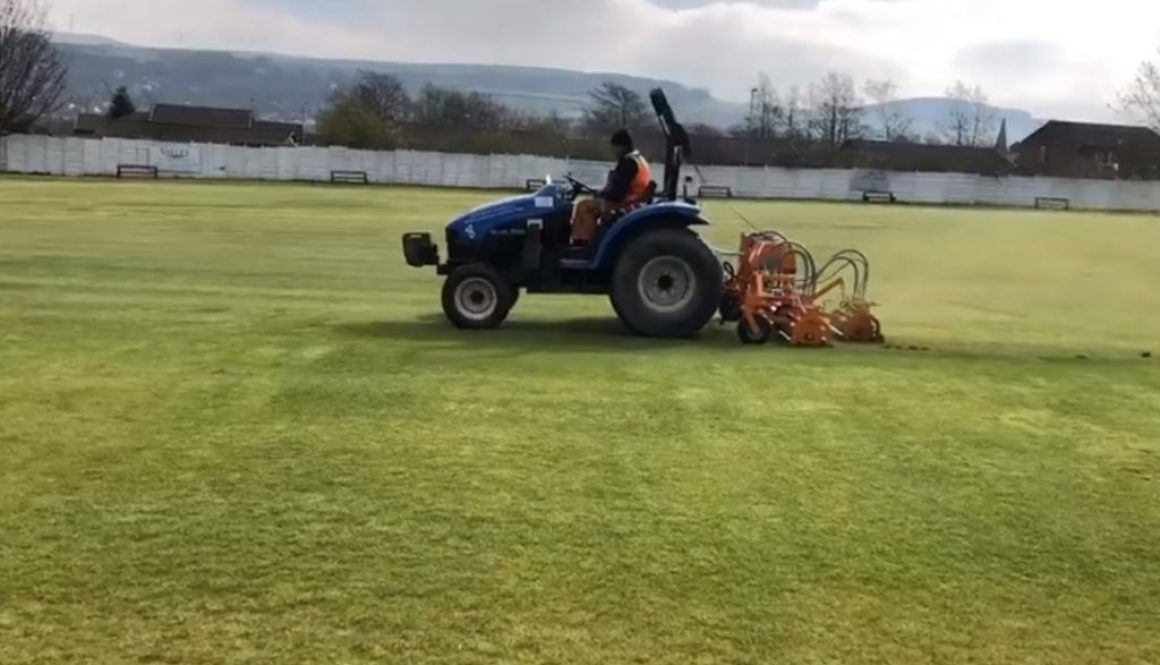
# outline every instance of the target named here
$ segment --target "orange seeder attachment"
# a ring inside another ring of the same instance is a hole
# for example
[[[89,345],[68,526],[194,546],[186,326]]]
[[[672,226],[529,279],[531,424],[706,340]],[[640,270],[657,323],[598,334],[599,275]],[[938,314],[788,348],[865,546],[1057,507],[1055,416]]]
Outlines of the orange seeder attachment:
[[[853,343],[880,343],[884,341],[880,322],[872,312],[874,304],[867,300],[866,295],[870,274],[869,261],[863,253],[855,250],[845,250],[835,255],[827,264],[817,271],[817,282],[831,275],[837,275],[830,283],[815,290],[815,298],[821,298],[836,288],[841,289],[842,295],[836,307],[828,311],[827,315],[841,340]],[[850,276],[852,293],[846,293],[846,275]]]
[[[880,343],[884,341],[880,322],[871,312],[871,304],[863,301],[847,300],[840,304],[838,308],[831,312],[829,316],[831,322],[843,341],[855,343]]]
[[[828,346],[835,340],[869,343],[882,341],[880,321],[871,313],[872,305],[864,298],[869,275],[869,265],[865,255],[853,250],[841,251],[819,270],[808,250],[775,231],[742,235],[738,264],[731,272],[721,306],[722,322],[737,321],[738,336],[745,344],[763,344],[773,341],[798,346]],[[824,298],[839,290],[842,294],[838,305],[828,312],[822,305]],[[851,273],[852,294],[847,294],[845,273]]]

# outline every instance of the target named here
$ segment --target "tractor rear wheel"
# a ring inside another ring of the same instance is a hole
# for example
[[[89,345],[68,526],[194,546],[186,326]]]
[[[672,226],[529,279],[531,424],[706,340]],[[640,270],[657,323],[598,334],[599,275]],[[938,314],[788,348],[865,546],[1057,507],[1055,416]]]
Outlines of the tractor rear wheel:
[[[480,330],[498,328],[506,319],[517,299],[515,289],[491,266],[484,264],[471,264],[456,269],[448,277],[443,285],[442,300],[444,312],[449,321],[457,328]]]
[[[631,241],[622,254],[614,271],[611,296],[614,308],[625,325],[639,335],[654,337],[689,337],[697,334],[710,322],[718,311],[724,287],[723,269],[716,255],[693,233],[684,229],[665,229],[647,233]]]

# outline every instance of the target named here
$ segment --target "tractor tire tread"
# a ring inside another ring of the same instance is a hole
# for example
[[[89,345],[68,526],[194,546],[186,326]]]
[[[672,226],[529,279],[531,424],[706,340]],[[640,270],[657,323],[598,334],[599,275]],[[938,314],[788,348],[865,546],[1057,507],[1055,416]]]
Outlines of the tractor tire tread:
[[[614,309],[624,324],[632,331],[640,336],[667,338],[685,338],[695,336],[708,325],[719,312],[724,286],[724,269],[714,252],[691,230],[670,228],[647,232],[632,240],[620,256],[613,272],[611,294]],[[639,274],[646,264],[657,256],[673,256],[685,261],[695,276],[694,293],[688,304],[675,313],[661,313],[651,310],[640,295],[638,287]]]
[[[491,265],[483,263],[473,263],[456,268],[447,277],[442,288],[442,304],[445,316],[452,325],[461,330],[486,330],[498,328],[504,323],[518,299],[516,289]],[[464,315],[456,308],[455,297],[456,290],[461,283],[471,278],[480,278],[490,282],[495,289],[498,300],[492,313],[486,319],[474,320]]]

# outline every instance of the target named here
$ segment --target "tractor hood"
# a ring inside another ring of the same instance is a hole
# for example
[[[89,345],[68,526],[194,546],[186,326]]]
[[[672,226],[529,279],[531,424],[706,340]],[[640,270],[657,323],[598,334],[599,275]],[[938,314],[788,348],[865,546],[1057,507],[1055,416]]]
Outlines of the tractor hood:
[[[535,193],[505,198],[476,207],[451,222],[448,226],[448,231],[459,237],[474,240],[485,236],[495,229],[553,213],[562,208],[571,208],[561,188],[554,185],[548,185]]]

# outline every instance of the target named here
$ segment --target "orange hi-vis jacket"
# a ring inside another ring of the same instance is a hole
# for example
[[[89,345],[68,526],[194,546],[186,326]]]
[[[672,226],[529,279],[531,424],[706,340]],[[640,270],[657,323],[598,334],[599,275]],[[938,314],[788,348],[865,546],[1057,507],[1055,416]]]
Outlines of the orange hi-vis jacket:
[[[643,202],[647,194],[652,179],[650,166],[640,152],[634,150],[623,157],[617,165],[611,176],[607,187],[599,194],[601,198],[616,206],[627,206]]]
[[[625,199],[625,204],[635,204],[643,201],[647,193],[649,187],[652,180],[650,167],[647,161],[639,151],[634,151],[628,155],[636,162],[637,168],[636,174],[632,181],[627,195]]]

